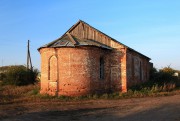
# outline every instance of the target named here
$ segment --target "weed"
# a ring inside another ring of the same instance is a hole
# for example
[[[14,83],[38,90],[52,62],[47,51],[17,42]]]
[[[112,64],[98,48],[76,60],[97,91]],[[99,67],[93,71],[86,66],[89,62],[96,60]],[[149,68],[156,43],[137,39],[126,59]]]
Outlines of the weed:
[[[98,99],[99,98],[98,94],[95,94],[91,97],[94,99]]]
[[[108,99],[109,97],[110,96],[106,93],[102,95],[99,97],[103,99]]]

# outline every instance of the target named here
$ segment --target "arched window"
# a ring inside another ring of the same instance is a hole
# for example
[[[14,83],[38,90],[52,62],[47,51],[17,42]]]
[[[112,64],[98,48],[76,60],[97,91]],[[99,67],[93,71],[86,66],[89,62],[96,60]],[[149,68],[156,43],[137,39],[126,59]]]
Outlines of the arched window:
[[[104,60],[101,56],[100,61],[100,79],[104,79]]]
[[[50,56],[49,63],[49,80],[53,81],[57,81],[57,60],[56,56],[52,56],[51,58]]]

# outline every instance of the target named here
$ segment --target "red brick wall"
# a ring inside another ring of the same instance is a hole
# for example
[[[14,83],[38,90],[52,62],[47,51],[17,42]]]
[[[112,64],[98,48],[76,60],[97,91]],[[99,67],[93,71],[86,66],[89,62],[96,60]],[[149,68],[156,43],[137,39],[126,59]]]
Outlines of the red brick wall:
[[[111,89],[114,91],[120,91],[121,89],[121,71],[120,64],[122,54],[118,51],[112,51],[99,48],[95,47],[78,47],[76,48],[44,48],[40,49],[41,57],[41,93],[47,93],[53,95],[67,95],[71,96],[84,95],[92,93],[97,93],[106,92],[110,90]],[[100,57],[104,57],[104,79],[100,79]]]
[[[96,47],[78,47],[74,48],[44,48],[40,49],[41,57],[41,93],[47,93],[53,95],[65,95],[74,96],[90,94],[94,93],[109,92],[107,91],[120,92],[118,91],[126,92],[128,87],[140,83],[147,81],[149,78],[149,60],[138,54],[132,51],[127,50],[126,48],[122,49],[107,50]],[[100,58],[103,57],[104,61],[104,79],[100,79]]]
[[[127,49],[125,48],[123,49],[121,49],[122,54],[123,54],[121,58],[121,64],[120,62],[121,66],[121,73],[122,87],[122,92],[127,92],[127,75],[128,77],[127,72],[127,58],[128,60],[127,55]]]
[[[132,51],[128,51],[127,54],[127,83],[128,87],[132,86],[133,85],[139,84],[149,80],[149,60],[146,58],[145,58],[139,54],[136,53]]]
[[[145,57],[138,53],[134,51],[130,51],[127,47],[115,41],[115,40],[100,32],[86,24],[82,22],[81,22],[74,27],[74,28],[69,31],[71,34],[80,38],[90,39],[95,40],[106,45],[111,47],[114,48],[115,52],[113,52],[111,58],[112,62],[111,67],[111,72],[110,77],[112,82],[111,83],[112,89],[116,90],[120,89],[121,91],[126,92],[127,90],[127,86],[130,86],[141,82],[146,81],[149,79],[149,60]],[[120,63],[113,64],[114,61],[118,62]],[[140,74],[140,64],[141,66],[141,77]],[[117,56],[120,52],[121,54],[118,58]],[[118,83],[112,83],[114,82],[120,82]],[[133,58],[133,63],[132,61]]]

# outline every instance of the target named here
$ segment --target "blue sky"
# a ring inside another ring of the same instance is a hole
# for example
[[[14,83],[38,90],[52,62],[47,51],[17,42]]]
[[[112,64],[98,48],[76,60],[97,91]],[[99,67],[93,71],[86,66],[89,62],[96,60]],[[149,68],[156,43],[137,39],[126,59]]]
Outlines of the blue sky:
[[[26,52],[27,40],[30,40],[30,46],[33,66],[40,69],[40,55],[37,48],[45,44],[58,38],[80,19],[130,47],[150,57],[156,68],[161,68],[169,65],[173,68],[180,70],[180,0],[108,0],[91,0],[87,1],[83,0],[0,0],[0,66],[5,65],[26,64]]]

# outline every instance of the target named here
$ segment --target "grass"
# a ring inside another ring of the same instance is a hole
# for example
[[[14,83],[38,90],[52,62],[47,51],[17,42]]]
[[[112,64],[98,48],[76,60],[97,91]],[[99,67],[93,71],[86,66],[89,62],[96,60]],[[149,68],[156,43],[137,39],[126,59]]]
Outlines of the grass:
[[[151,71],[150,75],[150,79],[154,81],[149,81],[143,84],[134,86],[132,87],[125,93],[117,92],[119,93],[113,93],[107,94],[109,93],[101,94],[102,95],[94,94],[76,97],[60,96],[59,97],[55,96],[51,96],[46,94],[44,95],[39,94],[39,92],[40,88],[38,84],[33,85],[23,86],[2,85],[2,81],[0,81],[0,104],[10,103],[19,102],[31,102],[50,101],[70,101],[83,100],[87,100],[92,99],[90,100],[103,99],[116,99],[133,98],[137,98],[151,96],[149,97],[160,96],[165,96],[169,95],[180,94],[180,79],[177,77],[173,76],[174,72],[178,72],[168,66],[158,71],[154,68]],[[17,69],[18,74],[19,73],[19,69]],[[178,73],[180,74],[179,70]]]
[[[180,88],[175,87],[175,85],[173,84],[167,84],[161,85],[155,84],[150,86],[152,87],[148,87],[147,84],[146,84],[139,86],[133,87],[126,92],[127,93],[123,93],[117,92],[119,93],[113,93],[109,94],[107,93],[99,95],[95,94],[88,95],[75,97],[61,96],[51,96],[46,94],[44,95],[39,94],[39,89],[40,89],[38,84],[34,85],[22,86],[14,86],[10,85],[2,86],[0,83],[0,104],[5,104],[23,102],[36,102],[55,101],[69,101],[88,100],[107,99],[117,99],[136,98],[146,97],[165,96],[179,94],[180,94]]]
[[[39,86],[37,85],[20,86],[6,85],[4,86],[0,85],[0,103],[13,102],[19,99],[23,99],[27,98],[31,99],[31,98],[39,93]]]

